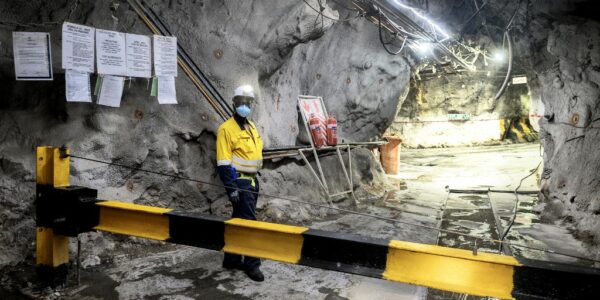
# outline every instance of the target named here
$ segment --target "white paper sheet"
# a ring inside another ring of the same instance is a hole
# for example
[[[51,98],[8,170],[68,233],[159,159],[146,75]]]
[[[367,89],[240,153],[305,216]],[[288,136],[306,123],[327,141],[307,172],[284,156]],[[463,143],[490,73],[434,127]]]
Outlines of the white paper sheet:
[[[99,94],[98,99],[98,104],[114,107],[120,107],[121,98],[124,86],[124,78],[119,76],[104,75],[102,79],[102,83]]]
[[[97,29],[96,32],[96,44],[97,60],[98,74],[104,74],[126,76],[127,71],[126,58],[125,33],[107,30]]]
[[[154,62],[155,75],[160,76],[177,76],[177,41],[176,37],[171,37],[154,35],[153,38]]]
[[[66,98],[67,102],[92,102],[91,95],[90,74],[86,72],[82,72],[71,70],[66,70],[65,74],[66,94]]]
[[[151,40],[149,36],[133,34],[126,34],[127,69],[127,72],[126,76],[137,77],[150,78],[152,69],[151,60]]]
[[[53,80],[50,35],[46,32],[13,32],[13,49],[15,68],[15,72],[16,80]]]
[[[65,22],[62,28],[62,69],[70,69],[90,73],[94,73],[94,37],[95,29],[91,27]]]
[[[159,76],[158,78],[157,97],[159,104],[177,104],[176,96],[175,79],[173,76]]]

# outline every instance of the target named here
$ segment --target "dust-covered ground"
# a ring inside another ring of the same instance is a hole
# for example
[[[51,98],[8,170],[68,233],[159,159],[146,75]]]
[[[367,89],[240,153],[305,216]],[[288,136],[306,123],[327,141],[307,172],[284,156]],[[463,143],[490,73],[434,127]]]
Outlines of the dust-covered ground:
[[[112,250],[99,253],[83,252],[80,285],[76,284],[76,269],[72,263],[68,286],[54,290],[36,287],[32,262],[3,269],[0,281],[2,298],[120,299],[283,299],[444,299],[458,296],[420,287],[359,276],[264,260],[262,269],[266,276],[266,281],[262,283],[251,282],[242,272],[221,270],[222,253],[207,250],[124,237],[117,237],[114,242],[107,242],[102,233],[87,233],[80,236],[83,243],[93,243],[102,248]],[[484,194],[449,193],[449,189],[473,189],[514,190],[526,175],[534,173],[521,183],[520,191],[538,190],[539,176],[535,169],[541,159],[538,144],[515,145],[418,150],[402,150],[400,175],[388,177],[396,187],[380,199],[364,199],[354,210],[398,220],[403,223],[397,223],[349,214],[331,213],[322,219],[296,222],[290,218],[287,223],[340,232],[463,248],[471,247],[468,237],[437,232],[439,228],[475,235],[497,238],[498,228],[506,228],[513,214],[515,203],[514,193],[489,192],[489,198]],[[536,207],[540,205],[536,195],[520,195],[516,221],[506,240],[511,242],[583,257],[588,251],[582,242],[573,237],[568,220],[554,224],[540,224]],[[589,265],[589,262],[551,253],[509,247],[514,254],[531,258]],[[493,245],[480,245],[479,251],[497,253],[498,249]],[[488,216],[494,207],[498,220]]]

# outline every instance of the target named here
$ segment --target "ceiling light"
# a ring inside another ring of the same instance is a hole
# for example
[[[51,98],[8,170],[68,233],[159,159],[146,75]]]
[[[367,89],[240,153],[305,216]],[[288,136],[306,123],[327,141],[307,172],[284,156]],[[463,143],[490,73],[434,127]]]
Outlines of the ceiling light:
[[[426,42],[416,42],[410,46],[415,51],[420,55],[422,56],[426,56],[432,52],[433,47],[432,43]]]
[[[500,63],[498,64],[504,63],[505,59],[505,52],[502,50],[497,50],[493,53],[492,58],[492,60],[496,63]]]

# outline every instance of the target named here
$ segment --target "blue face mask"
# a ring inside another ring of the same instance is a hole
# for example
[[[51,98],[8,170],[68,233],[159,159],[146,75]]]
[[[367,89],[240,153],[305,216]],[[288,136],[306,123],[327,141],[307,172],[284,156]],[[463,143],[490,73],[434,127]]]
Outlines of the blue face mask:
[[[251,112],[251,110],[248,106],[244,104],[245,105],[238,106],[236,109],[237,114],[242,117],[245,118],[249,116]]]

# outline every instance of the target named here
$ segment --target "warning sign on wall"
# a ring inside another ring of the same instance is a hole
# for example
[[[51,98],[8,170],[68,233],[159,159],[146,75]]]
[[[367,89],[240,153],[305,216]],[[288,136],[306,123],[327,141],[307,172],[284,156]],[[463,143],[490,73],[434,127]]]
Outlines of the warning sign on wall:
[[[94,43],[95,29],[91,27],[65,22],[62,28],[62,68],[67,69],[90,73],[94,73],[94,60],[95,52]]]
[[[13,32],[13,48],[16,80],[53,80],[50,40],[50,35],[46,32]]]
[[[515,76],[513,77],[512,78],[512,84],[516,85],[517,84],[526,84],[527,82],[527,77],[525,76]]]
[[[298,101],[299,108],[303,117],[305,122],[307,122],[311,115],[311,114],[315,114],[315,116],[324,122],[326,121],[326,111],[321,97],[311,96],[299,96]]]

